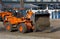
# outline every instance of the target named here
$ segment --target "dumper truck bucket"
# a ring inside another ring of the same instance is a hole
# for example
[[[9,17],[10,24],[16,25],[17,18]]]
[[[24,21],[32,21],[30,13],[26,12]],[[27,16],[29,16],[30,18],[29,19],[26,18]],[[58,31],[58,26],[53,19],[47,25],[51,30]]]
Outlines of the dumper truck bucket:
[[[37,29],[38,30],[42,30],[48,27],[50,27],[50,24],[49,15],[50,17],[49,13],[45,13],[43,14],[35,14],[34,18],[35,16],[34,20],[35,22],[34,23]]]

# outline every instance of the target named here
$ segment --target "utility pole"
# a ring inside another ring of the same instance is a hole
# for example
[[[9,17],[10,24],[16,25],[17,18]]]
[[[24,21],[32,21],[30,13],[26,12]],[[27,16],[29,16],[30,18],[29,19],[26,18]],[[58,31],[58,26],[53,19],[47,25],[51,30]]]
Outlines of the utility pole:
[[[4,4],[2,1],[3,0],[0,0],[0,4],[1,4],[3,8]]]
[[[0,0],[0,5],[2,2],[2,0]]]
[[[20,8],[24,8],[24,0],[20,0]]]

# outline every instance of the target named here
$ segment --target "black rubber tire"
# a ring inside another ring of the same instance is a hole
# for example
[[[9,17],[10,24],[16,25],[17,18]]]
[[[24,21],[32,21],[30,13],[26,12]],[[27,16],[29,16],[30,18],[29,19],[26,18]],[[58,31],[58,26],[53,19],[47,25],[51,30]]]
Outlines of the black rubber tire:
[[[38,27],[34,26],[33,32],[37,32],[37,28]]]
[[[14,31],[13,30],[12,24],[11,24],[8,22],[6,22],[5,25],[5,27],[6,31],[10,32]],[[10,28],[10,30],[7,30],[6,28],[9,24]]]
[[[3,20],[5,20],[6,16],[5,15]]]
[[[22,33],[25,33],[27,32],[27,28],[25,23],[20,23],[22,24],[18,24],[18,31]],[[23,28],[22,32],[19,30],[19,27],[22,26]]]
[[[6,16],[4,16],[3,21],[6,19]]]

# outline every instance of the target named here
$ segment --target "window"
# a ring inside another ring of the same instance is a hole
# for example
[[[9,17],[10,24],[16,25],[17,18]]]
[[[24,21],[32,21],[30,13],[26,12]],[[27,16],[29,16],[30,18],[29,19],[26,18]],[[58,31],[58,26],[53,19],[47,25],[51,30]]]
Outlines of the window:
[[[49,0],[43,0],[43,2],[47,2]]]
[[[37,0],[37,2],[40,2],[42,0]]]
[[[52,11],[51,16],[52,20],[54,17],[54,13]]]
[[[56,2],[58,0],[53,0],[53,2]]]
[[[58,17],[60,20],[60,11],[58,11]]]
[[[4,1],[18,1],[16,0],[1,0]]]
[[[51,0],[43,0],[43,2],[51,2]]]
[[[55,19],[57,19],[57,11],[53,12],[55,13]]]
[[[16,0],[11,0],[14,1],[18,1]]]
[[[42,9],[42,10],[46,9],[46,4],[34,4],[34,5],[38,6],[38,9]]]
[[[16,0],[19,1],[21,0]]]
[[[39,10],[37,9],[39,8],[36,7],[32,8],[32,10]]]
[[[60,9],[60,4],[49,4],[48,7],[48,9]]]
[[[35,0],[26,0],[26,2],[35,2]]]
[[[7,0],[3,0],[1,1],[5,1]]]
[[[11,0],[4,0],[7,1],[13,1]]]
[[[56,9],[60,9],[60,4],[59,4],[55,6]]]
[[[0,8],[2,8],[2,5],[0,3]]]
[[[48,7],[48,9],[55,9],[55,5],[53,4],[49,4]]]
[[[51,0],[48,0],[48,2],[51,2]]]
[[[46,4],[38,4],[39,8],[37,9],[42,9],[42,10],[46,9]]]
[[[58,12],[57,11],[54,11],[51,13],[52,19],[58,19]]]
[[[60,0],[57,1],[60,2]]]

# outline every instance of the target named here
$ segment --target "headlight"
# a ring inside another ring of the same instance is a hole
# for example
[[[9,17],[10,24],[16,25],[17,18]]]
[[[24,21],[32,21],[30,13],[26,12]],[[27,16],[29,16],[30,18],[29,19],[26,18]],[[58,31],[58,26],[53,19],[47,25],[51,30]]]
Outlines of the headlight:
[[[15,11],[18,12],[18,10]]]

